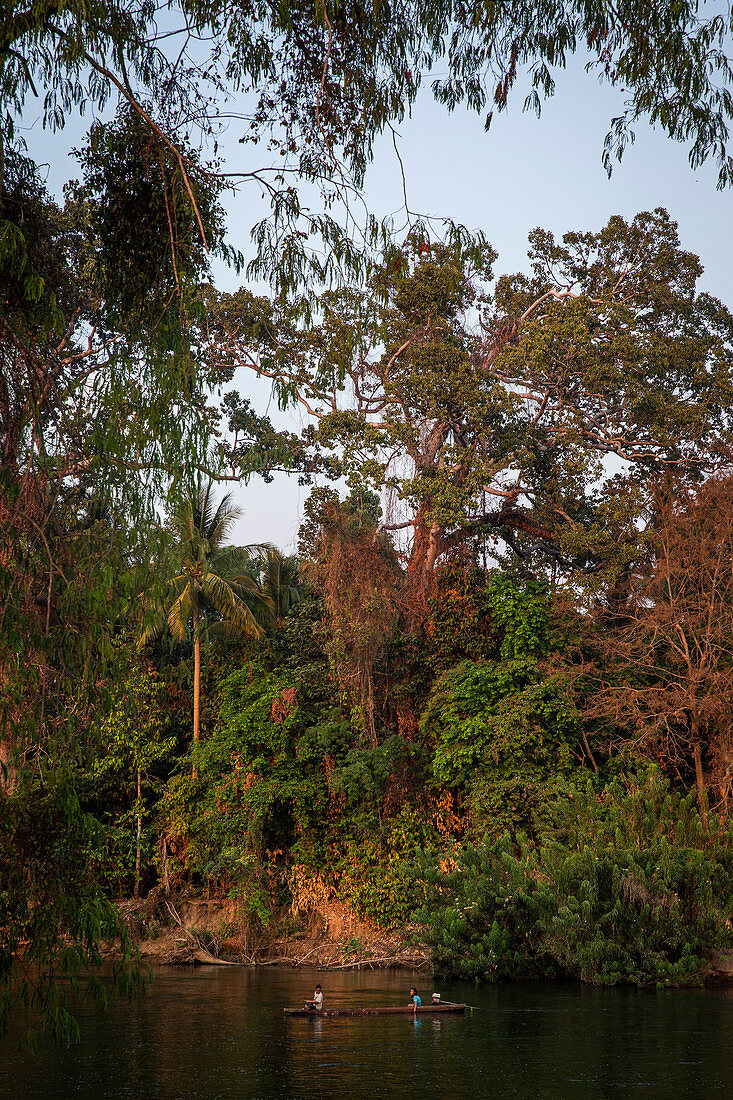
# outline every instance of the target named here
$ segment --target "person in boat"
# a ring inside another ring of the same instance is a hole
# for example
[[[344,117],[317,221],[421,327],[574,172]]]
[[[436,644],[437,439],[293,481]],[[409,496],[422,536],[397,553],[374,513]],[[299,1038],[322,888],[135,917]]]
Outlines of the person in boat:
[[[411,987],[410,992],[411,999],[413,1008],[413,1011],[416,1015],[417,1008],[421,1006],[422,1002],[417,990],[413,987]]]
[[[316,985],[314,993],[313,999],[305,1002],[305,1006],[307,1009],[320,1011],[323,1007],[323,994],[321,985]]]

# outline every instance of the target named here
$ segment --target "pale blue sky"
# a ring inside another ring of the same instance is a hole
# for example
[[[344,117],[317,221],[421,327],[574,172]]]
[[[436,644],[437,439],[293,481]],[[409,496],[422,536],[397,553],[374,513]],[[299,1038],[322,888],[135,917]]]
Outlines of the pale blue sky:
[[[636,126],[637,139],[609,180],[601,164],[602,143],[612,116],[620,112],[620,96],[583,72],[582,63],[576,60],[567,72],[559,74],[557,94],[544,105],[541,119],[521,112],[522,94],[519,90],[508,112],[496,117],[487,135],[479,117],[460,110],[450,115],[424,91],[411,117],[400,128],[400,149],[406,172],[409,206],[419,212],[448,216],[472,228],[481,228],[499,253],[496,273],[526,268],[526,235],[538,224],[560,235],[568,229],[597,230],[616,212],[628,218],[641,210],[664,206],[679,223],[682,246],[700,255],[705,268],[703,287],[733,305],[730,253],[733,248],[732,192],[716,192],[717,173],[714,163],[692,172],[685,149],[643,124]],[[286,550],[294,548],[307,490],[297,486],[297,478],[278,477],[272,486],[257,479],[232,491],[245,512],[234,537],[240,542],[271,540]],[[366,195],[373,212],[381,216],[396,210],[402,205],[402,182],[390,135],[379,139],[367,178]],[[76,165],[66,154],[81,132],[75,127],[58,136],[42,135],[37,123],[28,134],[35,155],[42,153],[49,162],[49,185],[56,191],[66,177],[76,174]],[[231,197],[228,207],[232,243],[247,253],[251,226],[261,214],[253,190]],[[229,172],[251,168],[258,151],[238,144],[239,133],[232,127],[224,144]],[[245,374],[237,382],[262,412],[268,404],[268,386]],[[240,281],[233,273],[217,266],[215,274],[218,285],[232,290]]]

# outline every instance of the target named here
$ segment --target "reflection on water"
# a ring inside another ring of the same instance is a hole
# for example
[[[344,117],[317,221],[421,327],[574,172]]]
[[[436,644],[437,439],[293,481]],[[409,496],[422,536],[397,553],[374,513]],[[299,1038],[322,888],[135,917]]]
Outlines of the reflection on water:
[[[41,1043],[37,1054],[19,1053],[12,1038],[5,1041],[0,1062],[0,1096],[21,1100],[149,1100],[213,1100],[225,1097],[264,1100],[355,1100],[359,1098],[552,1097],[664,1096],[671,1098],[733,1095],[733,997],[728,990],[649,993],[627,990],[601,990],[569,984],[530,984],[481,988],[451,982],[438,986],[445,999],[471,1002],[477,1010],[465,1016],[420,1017],[284,1018],[282,1007],[301,1004],[320,980],[328,1004],[407,1004],[412,975],[403,972],[331,973],[274,969],[203,968],[160,970],[145,999],[84,1017],[82,1042],[67,1051],[56,1051]],[[431,982],[421,977],[421,986],[429,998]]]

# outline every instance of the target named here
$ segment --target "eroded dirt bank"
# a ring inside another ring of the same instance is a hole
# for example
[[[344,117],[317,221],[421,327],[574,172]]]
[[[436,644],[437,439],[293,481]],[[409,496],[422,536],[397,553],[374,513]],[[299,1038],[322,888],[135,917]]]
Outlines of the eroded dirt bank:
[[[155,889],[146,898],[120,901],[119,908],[126,926],[139,948],[141,957],[151,964],[280,965],[319,967],[333,969],[403,967],[413,969],[429,969],[429,961],[425,953],[411,946],[402,935],[387,932],[357,918],[343,903],[330,902],[306,913],[284,913],[264,931],[250,918],[242,902],[182,895],[166,897],[162,890]],[[109,945],[109,953],[114,954],[115,945]]]

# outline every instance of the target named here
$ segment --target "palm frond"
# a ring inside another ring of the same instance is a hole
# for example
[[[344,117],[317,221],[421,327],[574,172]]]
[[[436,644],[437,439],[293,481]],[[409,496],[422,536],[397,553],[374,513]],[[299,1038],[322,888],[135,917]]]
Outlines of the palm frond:
[[[266,558],[273,548],[271,543],[256,543],[243,546],[231,546],[220,549],[212,556],[210,566],[222,577],[232,577],[236,574],[240,574],[251,564],[256,564]]]
[[[166,627],[167,617],[164,607],[161,601],[155,601],[155,604],[146,609],[145,617],[147,621],[142,629],[137,642],[137,649],[141,650],[158,639],[162,634]]]
[[[213,573],[209,571],[200,581],[202,591],[206,598],[224,619],[239,627],[243,634],[258,637],[262,635],[264,629],[257,621],[253,613],[247,605],[236,593],[232,587],[227,581]]]
[[[212,550],[220,547],[226,535],[242,514],[242,509],[238,506],[231,504],[231,494],[227,493],[220,502],[206,527],[207,536]]]
[[[268,555],[261,585],[274,604],[279,618],[284,617],[292,607],[300,601],[301,596],[299,572],[299,563],[296,557],[282,554],[274,548]]]
[[[224,620],[221,620],[207,625],[206,630],[207,641],[216,640],[235,640],[242,638],[242,632],[240,628],[231,622]]]
[[[276,616],[276,607],[271,598],[251,576],[246,574],[230,581],[231,586],[237,596],[244,605],[248,607],[258,624],[264,628],[272,624]]]
[[[201,614],[206,614],[207,604],[213,611],[215,616],[230,624],[225,631],[260,637],[274,617],[275,603],[262,589],[256,579],[266,561],[277,552],[271,543],[257,543],[244,546],[221,546],[225,535],[241,514],[241,509],[233,505],[228,493],[216,504],[214,483],[193,485],[171,520],[179,540],[179,571],[168,583],[168,596],[161,601],[141,637],[141,645],[147,644],[167,628],[177,640],[186,639],[196,606]]]
[[[182,641],[188,636],[188,624],[193,616],[196,599],[192,584],[189,583],[173,602],[168,611],[167,618],[168,629],[177,640]]]

